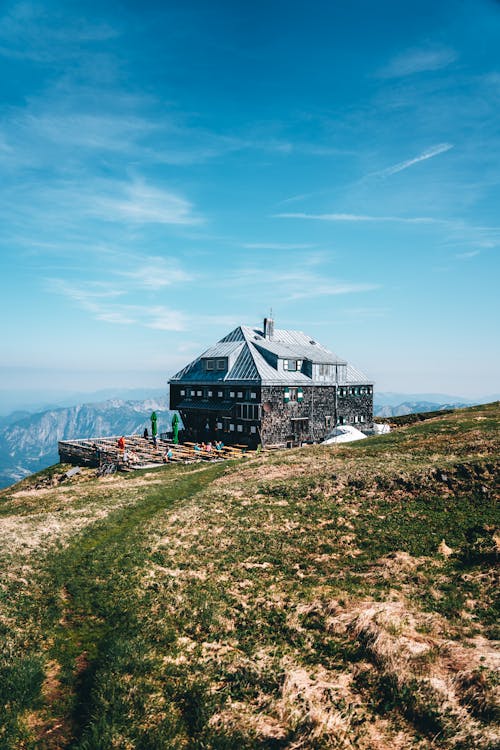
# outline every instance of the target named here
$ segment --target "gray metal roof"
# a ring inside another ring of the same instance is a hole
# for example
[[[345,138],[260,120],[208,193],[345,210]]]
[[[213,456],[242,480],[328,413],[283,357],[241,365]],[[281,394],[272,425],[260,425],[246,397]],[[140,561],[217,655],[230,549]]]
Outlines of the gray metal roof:
[[[373,383],[364,374],[304,333],[299,331],[276,329],[271,340],[265,337],[259,329],[246,326],[239,326],[172,377],[170,383],[240,383],[265,385],[280,384],[286,385],[337,384],[364,384]],[[274,358],[308,360],[315,364],[337,364],[338,381],[333,371],[331,378],[319,377],[314,380],[305,373],[284,371],[273,366]],[[228,372],[208,371],[203,367],[202,359],[208,357],[228,357],[229,367]],[[273,356],[266,357],[266,352]]]
[[[216,344],[205,351],[201,356],[203,358],[209,358],[226,357],[234,353],[238,348],[243,346],[244,341],[237,341],[227,342],[221,341]]]

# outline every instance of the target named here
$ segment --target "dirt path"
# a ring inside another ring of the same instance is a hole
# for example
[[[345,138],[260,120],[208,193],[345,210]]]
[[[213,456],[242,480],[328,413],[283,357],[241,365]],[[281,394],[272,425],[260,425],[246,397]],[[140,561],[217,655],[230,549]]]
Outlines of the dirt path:
[[[103,747],[92,713],[92,697],[102,664],[108,665],[114,651],[125,648],[128,642],[139,636],[141,626],[138,603],[137,584],[145,556],[143,548],[145,528],[160,514],[184,499],[190,498],[227,470],[225,465],[211,465],[202,470],[184,471],[166,487],[152,487],[137,504],[114,511],[73,539],[65,549],[49,557],[41,585],[41,594],[44,605],[38,611],[48,648],[45,654],[47,670],[40,694],[34,697],[28,723],[38,734],[36,747],[51,748]]]

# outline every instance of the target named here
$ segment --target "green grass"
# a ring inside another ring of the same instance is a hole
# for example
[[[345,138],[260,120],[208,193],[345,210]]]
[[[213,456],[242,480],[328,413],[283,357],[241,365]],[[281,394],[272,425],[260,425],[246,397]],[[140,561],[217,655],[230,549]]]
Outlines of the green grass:
[[[0,749],[186,748],[191,749],[312,747],[368,750],[374,730],[388,746],[400,741],[402,747],[434,748],[436,733],[443,748],[495,747],[489,733],[495,713],[492,670],[486,657],[498,618],[494,577],[499,409],[492,406],[458,412],[350,446],[289,451],[233,464],[166,468],[97,481],[86,475],[73,483],[31,494],[2,493],[1,516],[9,524],[18,519],[20,531],[0,552],[4,571],[0,580],[0,638],[5,642],[0,659]],[[436,674],[452,691],[446,705],[427,679]],[[31,529],[40,541],[35,549],[25,547]],[[439,551],[443,538],[452,552],[445,558]]]

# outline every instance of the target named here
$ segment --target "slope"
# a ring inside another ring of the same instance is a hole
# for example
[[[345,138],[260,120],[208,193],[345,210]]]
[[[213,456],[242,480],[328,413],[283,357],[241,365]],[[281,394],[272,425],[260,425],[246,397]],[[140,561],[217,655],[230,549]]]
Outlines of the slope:
[[[29,479],[1,494],[0,512],[2,575],[0,594],[0,746],[7,748],[362,748],[496,748],[495,720],[498,710],[494,563],[498,546],[496,509],[500,412],[496,403],[454,413],[348,446],[318,447],[267,455],[234,465],[168,466],[153,472],[96,480],[90,472],[59,486],[51,486],[49,471],[44,489],[33,489],[42,479]]]

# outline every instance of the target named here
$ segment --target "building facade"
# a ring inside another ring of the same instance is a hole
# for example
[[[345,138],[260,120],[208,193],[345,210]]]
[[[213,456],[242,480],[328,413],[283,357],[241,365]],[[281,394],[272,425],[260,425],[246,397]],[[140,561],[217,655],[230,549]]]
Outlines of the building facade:
[[[362,428],[373,423],[373,383],[351,365],[302,332],[274,329],[274,322],[267,317],[261,330],[245,326],[239,326],[170,379],[170,408],[179,411],[184,425],[183,439],[195,441],[221,440],[226,444],[277,446],[299,445],[303,442],[321,442],[337,424],[352,424]]]

